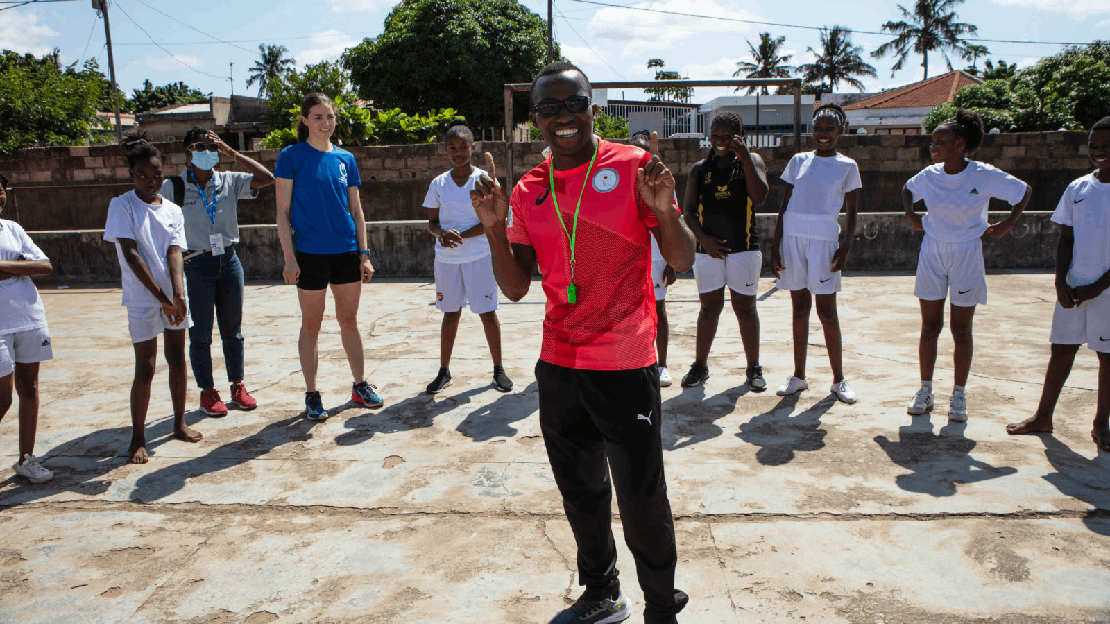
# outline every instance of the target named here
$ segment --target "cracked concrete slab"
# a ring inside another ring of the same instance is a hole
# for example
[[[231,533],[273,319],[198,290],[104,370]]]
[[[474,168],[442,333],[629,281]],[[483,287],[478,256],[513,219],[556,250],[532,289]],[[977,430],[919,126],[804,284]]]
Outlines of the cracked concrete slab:
[[[533,367],[539,351],[543,299],[537,282],[525,301],[500,307],[506,367],[517,387],[507,395],[493,389],[488,349],[477,317],[464,313],[452,365],[454,384],[435,398],[421,393],[438,368],[439,316],[426,280],[385,280],[366,286],[360,317],[369,375],[388,403],[378,411],[350,404],[350,376],[329,305],[321,342],[321,389],[332,418],[319,424],[303,419],[303,390],[295,348],[299,320],[294,289],[272,284],[248,284],[245,324],[248,381],[261,407],[214,420],[194,410],[186,418],[207,436],[199,445],[172,440],[165,366],[160,363],[150,409],[151,464],[130,467],[123,456],[130,434],[126,400],[133,365],[118,288],[43,290],[57,359],[42,366],[38,454],[58,476],[49,484],[33,485],[6,473],[0,490],[0,621],[67,622],[452,622],[542,622],[577,597],[574,544],[540,438]],[[811,389],[794,397],[776,397],[772,389],[792,371],[789,296],[766,281],[761,291],[762,361],[772,392],[753,394],[743,384],[745,359],[734,319],[722,314],[706,386],[683,390],[677,383],[692,357],[698,303],[693,279],[680,279],[668,299],[672,387],[664,390],[663,451],[679,543],[678,585],[692,596],[680,622],[1110,623],[1110,455],[1096,453],[1088,434],[1097,381],[1097,360],[1083,349],[1059,404],[1055,434],[1011,439],[1002,427],[1033,412],[1047,360],[1052,299],[1050,274],[988,275],[991,304],[979,308],[967,424],[950,423],[945,416],[952,379],[950,338],[942,336],[936,377],[937,407],[932,416],[909,417],[904,406],[916,388],[919,314],[909,275],[849,275],[839,300],[847,376],[861,398],[856,405],[839,404],[826,390],[831,380],[819,324],[812,318],[808,367]],[[643,601],[615,514],[624,587],[638,623]],[[0,422],[0,462],[15,462],[15,413]],[[217,336],[213,350],[217,379],[223,371]]]

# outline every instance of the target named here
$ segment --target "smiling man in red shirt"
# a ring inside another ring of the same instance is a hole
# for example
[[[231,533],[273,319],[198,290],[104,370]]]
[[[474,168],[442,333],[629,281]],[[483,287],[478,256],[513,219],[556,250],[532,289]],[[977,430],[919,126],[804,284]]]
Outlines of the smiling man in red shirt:
[[[471,196],[490,243],[496,279],[505,296],[516,302],[526,295],[538,263],[547,300],[542,346],[536,374],[539,389],[540,421],[549,458],[578,547],[579,582],[587,588],[575,605],[557,614],[551,624],[598,624],[626,620],[631,613],[620,590],[611,520],[612,491],[615,487],[627,544],[635,557],[638,578],[645,596],[644,624],[674,624],[688,597],[673,587],[677,555],[671,510],[667,496],[662,455],[660,389],[655,350],[656,322],[649,237],[655,235],[666,262],[681,272],[692,268],[695,240],[676,209],[674,177],[658,158],[639,148],[602,141],[592,134],[597,107],[591,105],[591,87],[585,75],[570,63],[553,63],[540,72],[532,86],[532,120],[553,152],[552,157],[525,175],[513,189],[511,201],[497,182],[493,158],[487,153],[487,175],[481,178]]]

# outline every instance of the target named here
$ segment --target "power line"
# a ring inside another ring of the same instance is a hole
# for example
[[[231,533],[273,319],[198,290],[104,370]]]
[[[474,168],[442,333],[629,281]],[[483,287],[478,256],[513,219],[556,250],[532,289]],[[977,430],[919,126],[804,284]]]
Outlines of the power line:
[[[135,0],[140,4],[176,22],[217,42],[232,46],[245,52],[252,53],[253,51],[235,44],[231,42],[219,39],[184,22],[171,15],[166,13],[142,0]]]
[[[222,80],[222,77],[216,76],[200,70],[184,62],[160,44],[125,11],[117,0],[116,7],[125,17],[151,40],[152,43],[180,64],[196,72],[209,77]]]
[[[23,0],[21,1],[0,1],[0,4],[9,4],[14,6],[0,8],[1,11],[18,8],[34,3],[47,2],[61,2],[76,1],[74,0]]]
[[[88,38],[83,52],[81,56],[81,60],[77,63],[80,67],[83,63],[87,54],[91,39],[96,29],[97,24],[100,17],[99,12],[95,12],[94,17]]]
[[[743,23],[757,25],[820,31],[827,27],[820,27],[743,19],[727,17],[701,15],[661,9],[613,4],[592,0],[569,0],[574,2],[605,7],[647,12],[685,17]],[[964,41],[974,42],[1049,45],[1090,45],[1094,42],[1029,41],[974,38],[968,38]],[[846,31],[856,34],[876,35],[892,37],[891,33],[876,31],[845,29]]]
[[[612,67],[603,56],[594,49],[592,45],[583,38],[566,18],[557,7],[555,10],[573,32],[593,53],[601,61],[612,71],[623,80],[625,77]]]

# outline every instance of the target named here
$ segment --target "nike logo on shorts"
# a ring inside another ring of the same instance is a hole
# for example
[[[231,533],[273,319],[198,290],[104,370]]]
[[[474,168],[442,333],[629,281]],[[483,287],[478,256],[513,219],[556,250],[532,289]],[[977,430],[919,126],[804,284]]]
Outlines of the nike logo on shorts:
[[[1082,198],[1073,200],[1073,204],[1077,204],[1085,200],[1087,198],[1086,197]]]
[[[1105,341],[1110,341],[1110,338],[1100,337],[1100,341],[1107,342]]]
[[[48,346],[51,344],[49,340],[50,339],[47,339],[43,341],[41,345],[43,347]]]
[[[746,283],[745,285],[746,287],[750,287],[754,285],[756,283]]]
[[[832,279],[831,277],[826,279],[820,280],[820,283],[825,283],[831,280]]]
[[[961,294],[966,294],[972,291],[969,289],[967,290],[958,291],[958,294],[963,295]]]

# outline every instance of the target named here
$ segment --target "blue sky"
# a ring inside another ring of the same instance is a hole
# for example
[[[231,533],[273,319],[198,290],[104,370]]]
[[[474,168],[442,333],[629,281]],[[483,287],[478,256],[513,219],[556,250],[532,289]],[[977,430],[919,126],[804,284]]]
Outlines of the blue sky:
[[[338,58],[344,49],[381,32],[385,16],[397,0],[332,0],[326,3],[286,0],[194,0],[186,3],[161,0],[111,0],[110,15],[117,75],[121,88],[129,93],[149,78],[156,85],[180,81],[216,95],[227,96],[232,86],[227,77],[233,72],[235,94],[256,94],[245,85],[248,70],[258,57],[259,42],[284,44],[299,66]],[[645,80],[655,74],[644,66],[649,58],[663,58],[668,67],[696,79],[730,78],[737,61],[750,59],[746,39],[756,43],[760,31],[786,36],[785,50],[794,54],[793,63],[808,62],[807,47],[818,47],[818,31],[685,17],[605,7],[568,0],[555,0],[555,35],[567,57],[580,65],[594,81]],[[978,25],[980,38],[1028,41],[1089,41],[1110,39],[1110,3],[1106,0],[972,0],[956,8],[962,21]],[[42,54],[58,47],[65,63],[96,57],[107,74],[103,25],[87,0],[40,2],[0,12],[0,48]],[[899,19],[898,2],[871,0],[847,2],[806,0],[757,4],[724,0],[600,0],[607,3],[679,12],[818,27],[836,24],[863,31],[879,31],[882,22]],[[891,77],[892,58],[867,60],[878,69],[878,78],[864,80],[868,92],[905,84],[921,79],[920,57],[911,57],[904,68]],[[1061,49],[1058,45],[987,43],[993,57],[1026,66]],[[868,53],[888,39],[885,35],[853,34],[853,41]],[[546,18],[546,0],[523,0],[523,4]],[[726,91],[698,89],[694,101],[703,102]],[[930,75],[946,72],[943,58],[931,58]],[[953,64],[962,68],[966,63],[953,58]]]

